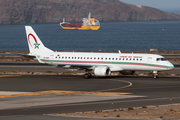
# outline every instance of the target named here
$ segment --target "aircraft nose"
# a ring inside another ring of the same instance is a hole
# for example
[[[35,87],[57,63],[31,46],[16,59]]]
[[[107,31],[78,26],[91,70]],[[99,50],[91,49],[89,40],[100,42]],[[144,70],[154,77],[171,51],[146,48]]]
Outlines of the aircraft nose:
[[[174,65],[172,63],[172,67],[174,70]]]
[[[174,69],[174,65],[173,64],[169,62],[169,69]]]

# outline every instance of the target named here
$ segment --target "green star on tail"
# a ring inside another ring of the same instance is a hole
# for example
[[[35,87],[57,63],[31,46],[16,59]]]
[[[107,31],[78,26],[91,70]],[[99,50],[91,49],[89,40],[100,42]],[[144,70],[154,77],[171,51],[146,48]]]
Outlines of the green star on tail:
[[[34,45],[35,45],[35,50],[36,48],[39,49],[39,45],[41,45],[36,42]]]

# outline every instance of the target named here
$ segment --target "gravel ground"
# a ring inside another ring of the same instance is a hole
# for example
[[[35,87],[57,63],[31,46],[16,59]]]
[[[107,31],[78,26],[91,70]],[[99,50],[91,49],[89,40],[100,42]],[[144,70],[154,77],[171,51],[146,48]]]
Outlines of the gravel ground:
[[[176,119],[180,119],[180,104],[173,104],[175,105],[171,105],[155,106],[144,106],[136,108],[131,107],[112,110],[98,110],[90,112],[86,112],[68,113],[62,113],[56,114],[54,115],[67,116],[75,116],[92,117],[100,117],[109,118],[107,117],[116,118],[129,118],[146,119],[158,119],[156,118],[165,119],[171,119],[169,120]]]

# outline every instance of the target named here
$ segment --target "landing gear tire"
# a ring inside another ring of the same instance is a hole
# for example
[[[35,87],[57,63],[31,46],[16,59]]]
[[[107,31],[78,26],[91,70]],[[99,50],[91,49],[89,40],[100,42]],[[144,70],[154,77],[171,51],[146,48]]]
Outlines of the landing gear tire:
[[[154,79],[158,79],[158,75],[154,75]]]
[[[89,73],[85,73],[84,78],[87,79],[92,77],[93,76]]]
[[[88,79],[89,77],[90,76],[86,73],[84,76],[85,79]]]

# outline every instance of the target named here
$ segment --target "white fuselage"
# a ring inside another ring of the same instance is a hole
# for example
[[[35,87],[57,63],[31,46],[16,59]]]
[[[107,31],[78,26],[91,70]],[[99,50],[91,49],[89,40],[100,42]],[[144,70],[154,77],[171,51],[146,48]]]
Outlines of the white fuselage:
[[[38,53],[38,55],[39,59],[45,63],[50,64],[56,65],[77,66],[83,66],[85,69],[87,66],[87,69],[94,69],[95,67],[102,66],[107,66],[109,67],[111,71],[115,71],[134,70],[132,71],[139,70],[160,71],[166,70],[170,70],[174,69],[174,68],[173,64],[172,64],[163,57],[159,55],[153,54],[139,54],[115,53],[96,53],[76,52],[53,52],[45,53],[41,52],[43,53]]]

